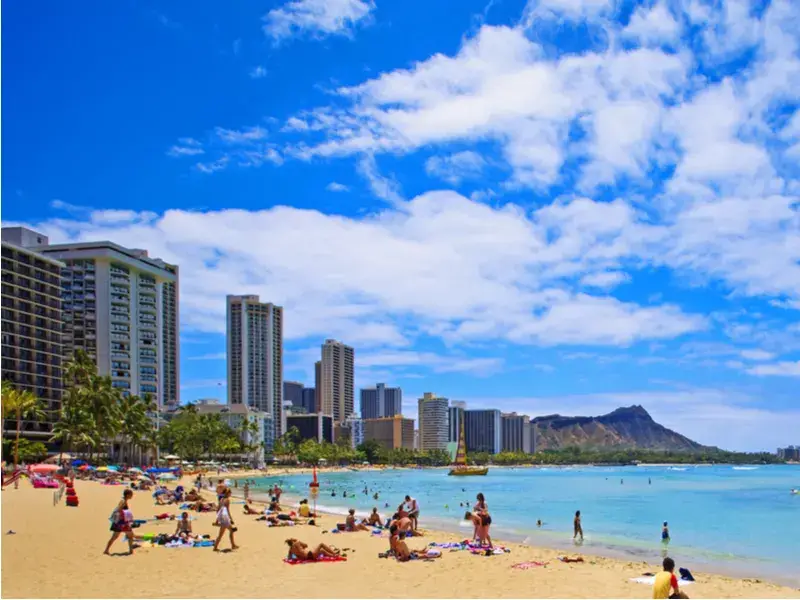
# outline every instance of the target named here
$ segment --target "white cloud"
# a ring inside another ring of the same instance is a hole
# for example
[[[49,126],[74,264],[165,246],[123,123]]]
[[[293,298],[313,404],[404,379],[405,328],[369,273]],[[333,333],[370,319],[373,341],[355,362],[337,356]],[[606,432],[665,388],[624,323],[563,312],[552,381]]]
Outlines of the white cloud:
[[[350,189],[348,186],[334,181],[330,183],[326,186],[326,190],[332,192],[346,192]]]
[[[742,357],[748,360],[755,361],[765,361],[773,359],[776,355],[773,353],[758,349],[749,349],[747,350],[742,350],[740,353]]]
[[[437,373],[468,373],[486,375],[496,372],[502,368],[503,361],[498,358],[488,357],[482,358],[451,356],[441,355],[429,352],[403,351],[398,350],[363,354],[357,354],[356,361],[357,366],[369,368],[382,367],[418,367],[425,368]]]
[[[628,24],[623,31],[624,36],[636,39],[643,44],[653,44],[672,43],[677,40],[681,32],[681,25],[678,23],[664,0],[660,0],[651,7],[641,6],[634,12]]]
[[[433,156],[428,159],[425,164],[425,169],[428,174],[442,179],[453,185],[457,185],[464,179],[474,179],[480,177],[486,164],[485,160],[479,153],[472,151],[463,151],[445,156]]]
[[[265,67],[259,65],[250,70],[249,76],[254,79],[259,79],[265,77],[269,73]]]
[[[215,134],[220,140],[228,144],[246,144],[256,142],[263,139],[267,136],[266,130],[258,126],[242,129],[240,130],[233,130],[220,127],[215,127]]]
[[[333,35],[350,36],[356,26],[365,22],[375,8],[373,0],[291,0],[280,7],[272,10],[264,17],[265,23],[264,30],[267,35],[278,41],[295,36],[306,34],[321,38]]]
[[[748,373],[759,376],[771,376],[794,377],[800,377],[800,361],[793,362],[789,361],[785,361],[772,364],[766,364],[758,365],[748,369]]]
[[[192,138],[181,138],[178,144],[173,146],[168,150],[167,154],[172,157],[191,156],[202,154],[204,154],[204,150],[201,143],[197,140]]]
[[[209,174],[225,169],[230,161],[230,158],[226,155],[225,155],[215,161],[206,163],[197,163],[195,166],[196,169],[204,173]]]
[[[524,12],[523,22],[526,27],[531,27],[537,19],[543,19],[555,17],[575,20],[596,18],[612,9],[612,0],[529,0]]]
[[[619,271],[603,271],[600,272],[588,274],[581,278],[581,284],[584,286],[605,289],[611,288],[630,280],[630,276],[626,273]]]
[[[358,219],[281,206],[262,211],[224,210],[210,212],[168,211],[160,217],[111,223],[58,219],[32,225],[54,241],[112,239],[125,246],[148,248],[152,255],[181,265],[182,318],[187,326],[203,331],[222,332],[225,324],[225,294],[254,293],[286,307],[286,339],[332,335],[353,343],[386,343],[401,346],[420,331],[452,341],[504,339],[523,344],[573,344],[626,345],[645,339],[667,339],[706,327],[705,319],[669,305],[640,306],[605,296],[590,296],[568,288],[574,277],[600,270],[629,252],[638,230],[631,210],[622,203],[597,203],[587,200],[544,207],[530,214],[513,205],[497,208],[471,201],[453,192],[434,192],[395,204],[375,214]],[[304,244],[297,246],[296,231],[304,231]]]

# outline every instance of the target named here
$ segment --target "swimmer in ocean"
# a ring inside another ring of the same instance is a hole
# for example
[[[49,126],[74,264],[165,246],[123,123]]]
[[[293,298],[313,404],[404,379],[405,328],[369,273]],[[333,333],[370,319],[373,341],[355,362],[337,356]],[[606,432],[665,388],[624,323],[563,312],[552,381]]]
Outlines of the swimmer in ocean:
[[[379,496],[378,492],[374,493],[373,498],[374,500],[378,500]]]
[[[537,520],[537,527],[542,527],[543,522],[542,524],[542,522],[541,519]]]
[[[669,530],[668,523],[666,520],[663,524],[661,536],[662,542],[666,544],[669,543],[670,539],[670,535]]]

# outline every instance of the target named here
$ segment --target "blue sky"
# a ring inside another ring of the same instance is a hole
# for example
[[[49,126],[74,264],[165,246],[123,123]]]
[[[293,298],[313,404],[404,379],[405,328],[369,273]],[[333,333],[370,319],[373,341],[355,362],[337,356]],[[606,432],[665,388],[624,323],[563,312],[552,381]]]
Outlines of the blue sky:
[[[25,223],[49,234],[53,241],[103,239],[138,248],[181,266],[182,400],[225,395],[225,293],[256,293],[285,307],[286,377],[311,384],[320,343],[331,336],[355,346],[357,386],[383,381],[403,387],[406,413],[415,415],[415,398],[427,390],[477,406],[536,414],[602,414],[620,405],[641,404],[659,421],[704,443],[749,450],[800,442],[800,58],[800,9],[789,0],[615,2],[608,0],[459,1],[303,0],[259,3],[151,2],[110,2],[3,5],[2,190],[5,223]]]

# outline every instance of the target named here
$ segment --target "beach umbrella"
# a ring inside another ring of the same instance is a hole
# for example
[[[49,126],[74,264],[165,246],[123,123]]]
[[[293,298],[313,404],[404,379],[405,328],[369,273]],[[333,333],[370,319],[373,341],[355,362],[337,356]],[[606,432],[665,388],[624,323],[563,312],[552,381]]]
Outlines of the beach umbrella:
[[[62,455],[57,454],[47,458],[44,462],[47,463],[58,463],[63,460],[68,461],[72,459],[72,455],[68,454],[67,452]]]
[[[168,455],[161,458],[168,460],[180,460],[180,457],[176,455]]]
[[[105,472],[109,470],[109,468],[105,466],[102,466],[98,468],[97,467],[96,471],[101,472]]]
[[[56,465],[46,464],[36,464],[29,467],[30,471],[36,473],[50,473],[58,470],[60,468]]]
[[[117,466],[111,465],[107,467],[108,472],[109,471],[119,471],[119,467]]]
[[[176,480],[177,478],[174,474],[170,473],[163,473],[157,477],[161,480]]]
[[[142,473],[142,471],[140,468],[136,467],[132,467],[128,469],[129,472]]]

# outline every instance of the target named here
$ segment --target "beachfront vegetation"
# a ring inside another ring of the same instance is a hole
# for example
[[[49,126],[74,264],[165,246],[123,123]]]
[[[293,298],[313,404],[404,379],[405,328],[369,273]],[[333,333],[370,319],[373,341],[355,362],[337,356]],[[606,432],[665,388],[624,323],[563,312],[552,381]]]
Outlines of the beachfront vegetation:
[[[12,461],[16,446],[18,455],[19,460],[24,463],[33,463],[47,458],[47,448],[44,443],[30,440],[25,438],[21,438],[17,447],[15,439],[8,439],[3,441],[2,455],[4,460]]]
[[[14,470],[16,471],[20,456],[20,438],[23,420],[41,421],[46,419],[46,414],[42,402],[33,392],[17,389],[6,379],[2,384],[2,419],[14,419],[16,423],[16,429],[13,456]]]
[[[486,453],[469,453],[468,462],[478,465],[492,464],[499,465],[560,465],[583,464],[621,464],[625,465],[639,463],[647,464],[660,463],[692,464],[711,463],[741,464],[764,463],[771,464],[784,462],[771,453],[754,453],[730,452],[714,448],[709,448],[698,451],[666,451],[639,449],[581,449],[573,446],[565,449],[537,451],[534,455],[520,452],[504,452],[494,455]]]

